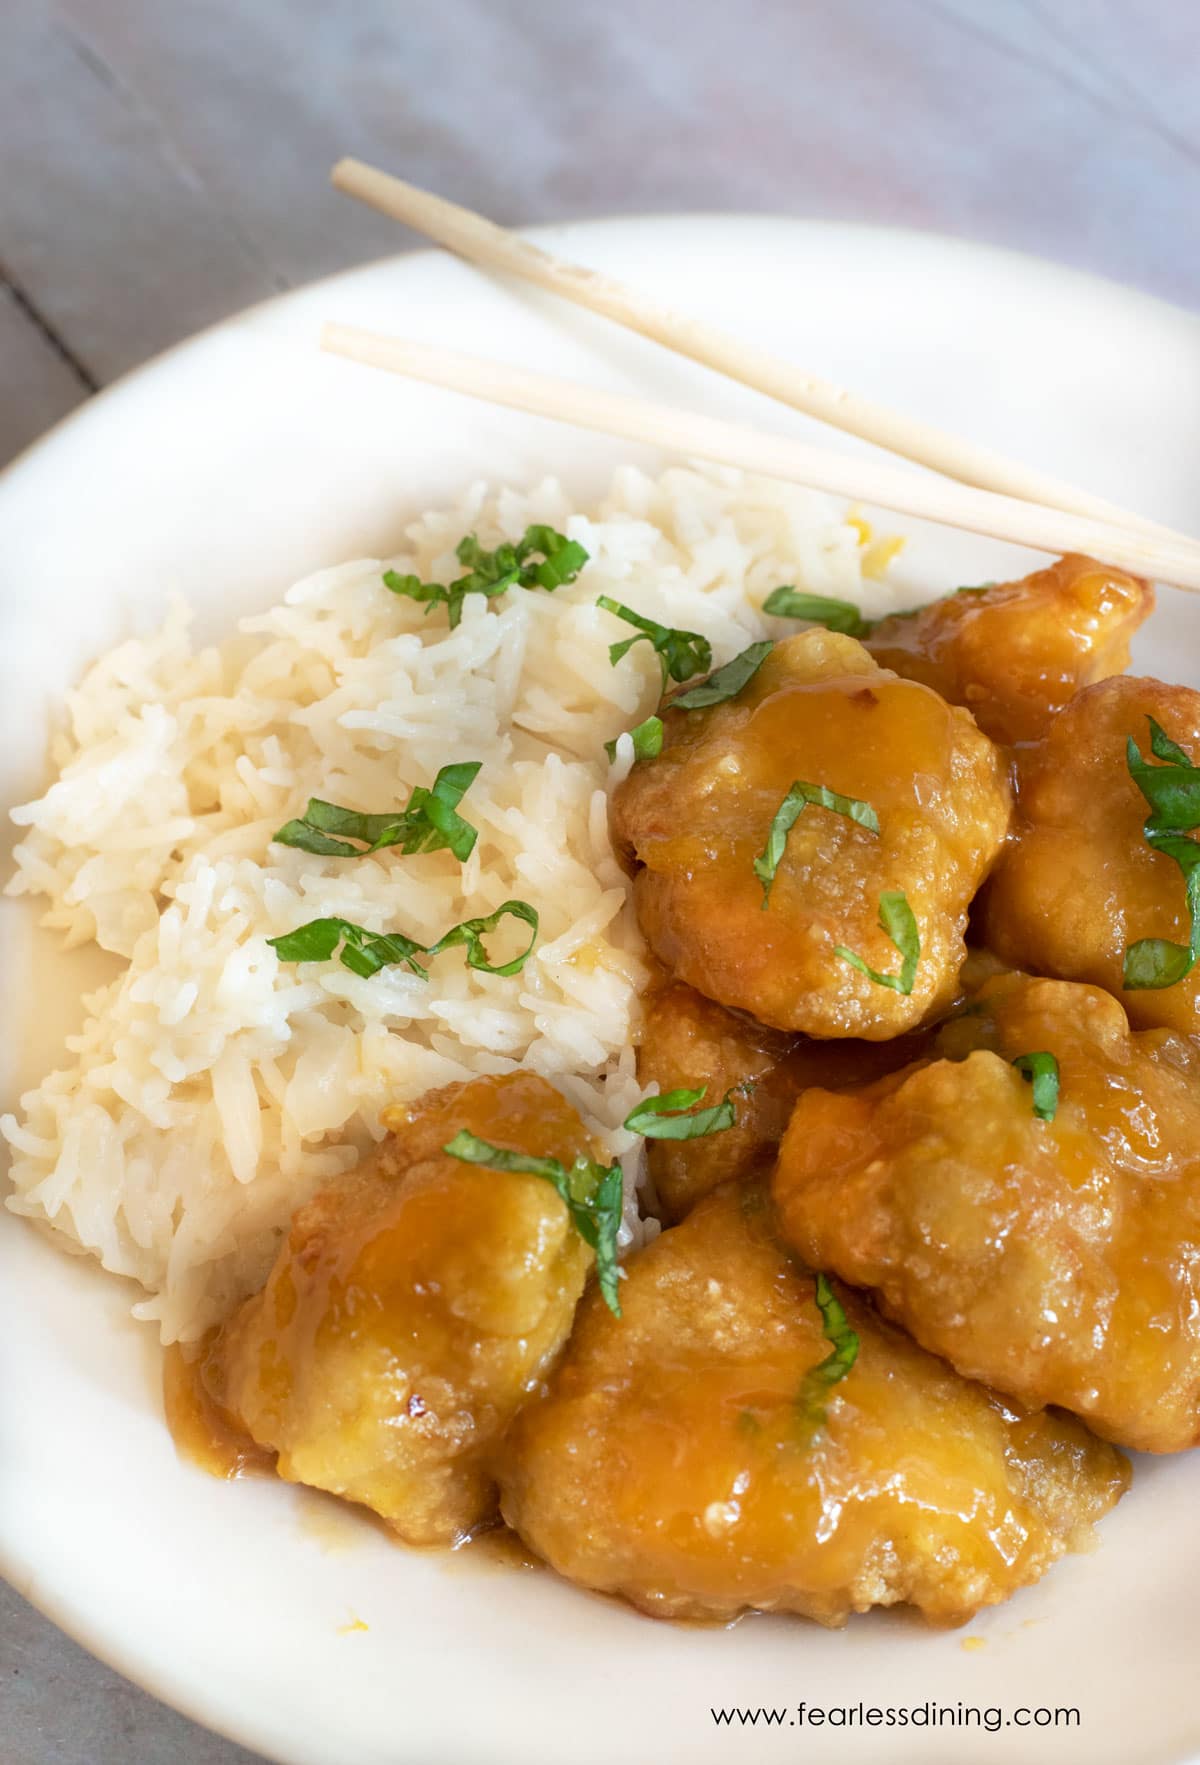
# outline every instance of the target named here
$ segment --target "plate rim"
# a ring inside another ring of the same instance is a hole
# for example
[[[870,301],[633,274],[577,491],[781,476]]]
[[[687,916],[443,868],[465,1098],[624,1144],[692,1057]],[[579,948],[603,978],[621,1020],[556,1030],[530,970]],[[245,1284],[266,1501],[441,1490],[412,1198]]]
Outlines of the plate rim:
[[[598,216],[516,226],[504,229],[519,238],[551,250],[568,235],[586,231],[663,226],[777,225],[814,234],[871,237],[945,249],[951,253],[976,258],[984,256],[1024,269],[1073,280],[1111,298],[1114,294],[1159,308],[1163,314],[1192,321],[1200,328],[1200,308],[1190,308],[1131,282],[1016,247],[919,226],[785,214],[775,211],[717,210],[663,210]],[[434,244],[371,257],[268,295],[204,325],[107,381],[20,449],[0,469],[0,497],[8,490],[10,477],[27,466],[74,425],[87,419],[111,397],[193,350],[230,326],[288,305],[293,300],[386,267],[442,257],[460,262],[480,275],[524,290],[534,286],[518,276],[491,271]],[[596,315],[619,332],[625,327]]]

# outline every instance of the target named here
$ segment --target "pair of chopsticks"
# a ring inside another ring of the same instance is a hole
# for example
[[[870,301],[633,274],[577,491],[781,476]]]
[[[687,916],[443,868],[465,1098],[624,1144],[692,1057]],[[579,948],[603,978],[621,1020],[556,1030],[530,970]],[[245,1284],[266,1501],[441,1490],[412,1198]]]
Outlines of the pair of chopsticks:
[[[555,257],[484,218],[359,161],[343,158],[332,171],[334,185],[472,262],[514,274],[604,316],[712,369],[941,475],[927,479],[888,463],[857,458],[674,407],[603,391],[488,360],[335,324],[325,326],[321,345],[335,354],[504,406],[882,506],[890,510],[1053,553],[1084,551],[1120,568],[1200,591],[1200,543],[1066,483],[820,379],[707,323],[670,311],[611,278]]]

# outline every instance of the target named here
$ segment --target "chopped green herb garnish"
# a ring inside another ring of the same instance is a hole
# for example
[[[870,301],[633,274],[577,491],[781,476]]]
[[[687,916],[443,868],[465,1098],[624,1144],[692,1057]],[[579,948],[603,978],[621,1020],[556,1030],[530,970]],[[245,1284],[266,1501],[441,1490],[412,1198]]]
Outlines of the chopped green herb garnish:
[[[867,802],[842,795],[823,787],[796,780],[791,786],[781,803],[772,821],[765,850],[754,861],[753,868],[763,887],[763,910],[767,909],[771,890],[791,829],[807,805],[822,807],[850,819],[876,836],[879,832],[878,817],[873,807]]]
[[[623,1210],[623,1172],[619,1163],[606,1167],[586,1157],[578,1156],[568,1171],[559,1160],[529,1156],[490,1144],[463,1129],[442,1150],[463,1161],[501,1171],[535,1175],[551,1182],[565,1202],[577,1232],[595,1252],[598,1281],[603,1299],[615,1316],[620,1317],[617,1237]]]
[[[931,607],[958,596],[982,594],[997,586],[994,580],[975,585],[964,585],[954,588],[945,595],[916,607],[895,611],[868,622],[868,635],[873,635],[881,625],[894,621],[910,620],[918,617]]]
[[[915,917],[903,891],[884,891],[880,896],[879,923],[901,956],[901,970],[898,976],[884,975],[874,970],[857,954],[842,946],[836,946],[834,953],[878,985],[889,988],[907,996],[912,992],[920,957],[920,941]]]
[[[872,622],[866,620],[859,608],[847,601],[802,591],[792,586],[781,586],[772,591],[763,604],[763,611],[769,614],[806,621],[858,639],[868,634]]]
[[[660,753],[663,745],[664,726],[662,720],[656,715],[652,715],[628,732],[633,742],[635,761],[654,759]],[[617,738],[604,744],[606,751],[611,761],[616,759]]]
[[[1011,1063],[1026,1079],[1032,1081],[1032,1105],[1034,1114],[1045,1122],[1053,1121],[1057,1108],[1060,1082],[1059,1067],[1056,1057],[1051,1052],[1039,1051],[1016,1056]]]
[[[711,668],[712,658],[711,646],[706,638],[695,632],[666,626],[647,618],[607,596],[599,596],[597,605],[637,628],[634,636],[609,646],[610,663],[614,666],[639,642],[649,642],[659,657],[664,691],[670,678],[681,684],[696,675],[705,673]]]
[[[722,1102],[704,1109],[694,1107],[703,1101],[707,1087],[680,1088],[646,1098],[625,1118],[624,1127],[649,1139],[679,1141],[687,1141],[724,1131],[736,1123],[736,1111],[732,1100],[737,1088],[727,1091]]]
[[[765,640],[751,645],[727,663],[713,672],[705,682],[673,698],[669,707],[690,710],[702,709],[734,698],[755,674],[774,646],[773,641]]]
[[[815,1279],[815,1301],[821,1316],[824,1337],[832,1345],[829,1355],[806,1373],[795,1400],[795,1406],[801,1420],[808,1426],[819,1427],[826,1421],[825,1395],[831,1387],[845,1378],[855,1364],[859,1348],[859,1337],[850,1327],[844,1311],[824,1273],[817,1273]]]
[[[463,602],[468,593],[477,593],[491,599],[514,586],[551,591],[575,580],[589,557],[583,546],[545,525],[530,525],[520,541],[503,544],[491,552],[483,550],[474,534],[462,538],[455,551],[459,562],[469,567],[467,574],[448,585],[422,583],[418,576],[387,570],[382,581],[391,592],[426,603],[427,612],[437,605],[446,604],[450,628],[456,628],[461,621]]]
[[[910,619],[916,617],[937,601],[913,608],[896,611],[874,618],[868,618],[852,603],[831,597],[808,593],[789,586],[783,586],[772,591],[763,604],[763,611],[777,616],[794,618],[860,639],[865,639],[890,620]],[[982,593],[997,585],[990,581],[976,585],[966,585],[955,588],[945,599],[958,595]]]
[[[402,574],[390,569],[383,574],[384,585],[392,592],[425,603],[427,613],[440,604],[447,605],[449,626],[453,629],[461,622],[464,597],[469,592],[481,593],[490,599],[518,583],[518,574],[516,570],[508,576],[486,584],[475,581],[472,576],[464,577],[447,586],[421,582],[419,577],[409,574]]]
[[[590,557],[583,546],[543,523],[528,526],[522,539],[514,544],[505,543],[492,552],[485,552],[474,535],[465,536],[456,549],[458,560],[470,568],[475,579],[483,585],[506,579],[515,571],[519,585],[527,589],[537,587],[549,592],[574,581]],[[530,561],[537,552],[542,556],[536,561]]]
[[[307,922],[292,932],[267,940],[282,960],[300,962],[326,960],[337,951],[343,966],[364,977],[371,977],[386,965],[403,964],[423,979],[428,973],[415,957],[427,953],[425,947],[401,934],[371,933],[356,923],[337,917],[324,917]]]
[[[276,842],[319,855],[354,857],[398,846],[406,856],[448,848],[460,862],[468,858],[477,840],[477,829],[457,814],[457,805],[479,771],[481,762],[456,763],[439,770],[432,788],[414,787],[405,810],[390,813],[364,814],[318,799],[310,799],[304,817],[290,821],[273,836]]]
[[[371,977],[388,965],[401,964],[425,980],[428,973],[417,957],[431,957],[458,945],[466,946],[468,967],[504,977],[521,972],[537,941],[539,913],[526,901],[508,900],[491,914],[457,924],[432,946],[425,946],[401,934],[372,933],[356,923],[337,917],[319,918],[306,923],[290,933],[266,940],[284,961],[302,962],[327,960],[337,952],[341,964],[360,976]],[[506,917],[518,918],[533,929],[525,951],[504,964],[492,965],[482,939]]]
[[[467,920],[452,928],[427,952],[431,957],[447,949],[460,945],[465,946],[468,966],[478,971],[507,977],[521,972],[538,938],[539,914],[528,902],[510,899],[489,915]],[[524,951],[504,964],[494,965],[489,962],[483,940],[506,916],[525,922],[531,929],[530,940]]]
[[[1145,938],[1128,945],[1124,954],[1123,986],[1129,990],[1170,988],[1189,974],[1200,956],[1200,843],[1187,837],[1187,831],[1200,825],[1200,772],[1181,747],[1170,739],[1153,717],[1149,717],[1152,753],[1159,765],[1144,759],[1132,737],[1127,740],[1127,769],[1152,810],[1142,829],[1148,846],[1175,861],[1185,878],[1185,897],[1190,923],[1189,943],[1183,946],[1162,938]]]

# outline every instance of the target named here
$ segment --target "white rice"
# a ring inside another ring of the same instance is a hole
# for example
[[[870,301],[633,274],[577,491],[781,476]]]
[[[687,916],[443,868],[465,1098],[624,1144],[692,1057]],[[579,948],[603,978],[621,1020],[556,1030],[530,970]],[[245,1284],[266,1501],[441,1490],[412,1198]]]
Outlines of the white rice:
[[[554,593],[514,590],[491,602],[468,595],[460,628],[383,588],[379,561],[359,561],[309,577],[220,648],[193,649],[187,608],[174,605],[158,635],[123,642],[97,662],[68,700],[69,730],[55,744],[56,783],[13,818],[28,830],[8,892],[46,897],[44,924],[127,959],[119,979],[86,1001],[89,1016],[64,1068],[50,1074],[0,1126],[13,1148],[11,1208],[53,1227],[146,1291],[135,1313],[158,1323],[164,1341],[194,1338],[260,1283],[295,1206],[380,1139],[380,1109],[447,1082],[524,1065],[554,1081],[628,1173],[625,1241],[642,1231],[635,1198],[640,1143],[619,1126],[638,1096],[633,1052],[644,969],[626,882],[608,844],[607,792],[633,761],[627,738],[611,767],[602,746],[654,708],[659,668],[647,644],[612,668],[607,646],[629,630],[594,604],[606,592],[658,620],[707,635],[718,663],[783,626],[757,610],[768,591],[785,581],[885,611],[893,594],[865,576],[862,528],[819,495],[727,473],[672,470],[656,481],[624,468],[598,510],[574,512],[553,480],[526,495],[475,488],[460,508],[417,520],[394,567],[440,582],[460,574],[453,546],[471,530],[489,547],[543,520],[583,543],[591,560],[577,582]],[[281,962],[265,940],[329,913],[431,943],[458,920],[487,913],[511,896],[531,901],[542,918],[537,948],[519,976],[470,971],[458,950],[433,960],[428,981],[395,967],[363,980],[333,960],[300,966]],[[397,806],[449,761],[484,762],[461,808],[481,836],[465,866],[447,854],[326,859],[272,844],[270,835],[314,795],[372,812]]]

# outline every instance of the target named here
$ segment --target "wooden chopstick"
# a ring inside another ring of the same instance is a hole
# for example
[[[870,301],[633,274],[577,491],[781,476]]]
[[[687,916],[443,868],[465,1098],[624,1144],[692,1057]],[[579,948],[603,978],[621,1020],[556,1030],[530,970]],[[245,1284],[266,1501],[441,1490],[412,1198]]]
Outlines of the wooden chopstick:
[[[322,348],[352,360],[508,407],[878,505],[900,513],[1052,553],[1083,552],[1137,574],[1200,591],[1200,548],[1005,496],[919,475],[887,463],[854,457],[688,411],[564,381],[483,358],[443,350],[338,324],[327,324],[322,333]]]
[[[670,349],[840,429],[969,486],[1167,538],[1185,546],[1194,541],[1061,480],[1036,471],[993,451],[855,394],[695,318],[665,308],[618,281],[556,257],[481,216],[351,157],[333,166],[333,185],[475,263],[509,272],[645,336]]]

